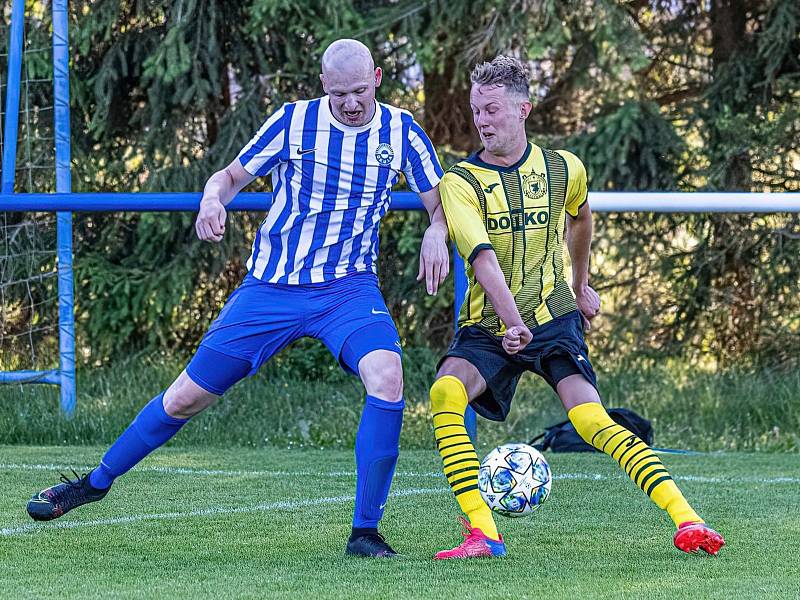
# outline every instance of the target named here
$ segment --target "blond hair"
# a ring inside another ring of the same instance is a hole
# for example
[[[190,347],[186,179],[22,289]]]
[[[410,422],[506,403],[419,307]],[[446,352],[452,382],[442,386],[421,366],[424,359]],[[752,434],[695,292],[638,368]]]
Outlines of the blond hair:
[[[523,62],[516,58],[499,55],[490,62],[484,62],[475,66],[470,77],[472,84],[505,87],[510,94],[526,99],[530,97],[529,82],[529,69]]]

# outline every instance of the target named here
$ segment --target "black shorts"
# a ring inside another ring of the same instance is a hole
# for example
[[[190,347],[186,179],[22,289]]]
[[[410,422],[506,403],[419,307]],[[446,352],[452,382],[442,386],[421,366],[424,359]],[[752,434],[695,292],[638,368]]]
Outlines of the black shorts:
[[[487,390],[470,403],[477,413],[490,420],[503,421],[508,414],[518,381],[523,372],[530,371],[539,375],[555,390],[558,382],[570,375],[580,374],[596,388],[596,376],[589,360],[587,347],[584,340],[582,319],[579,312],[574,311],[532,329],[533,338],[526,348],[515,355],[508,355],[502,347],[502,337],[493,334],[478,326],[466,326],[458,330],[446,354],[439,362],[439,368],[447,357],[457,357],[465,359],[475,366],[486,382]]]

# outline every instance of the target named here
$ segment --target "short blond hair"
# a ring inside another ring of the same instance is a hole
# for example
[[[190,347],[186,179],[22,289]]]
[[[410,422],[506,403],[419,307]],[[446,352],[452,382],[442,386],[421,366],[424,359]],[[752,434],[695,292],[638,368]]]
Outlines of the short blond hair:
[[[505,87],[509,93],[526,99],[530,98],[529,79],[530,75],[528,67],[519,59],[503,55],[499,55],[490,62],[484,62],[475,66],[470,77],[472,84],[499,86]]]

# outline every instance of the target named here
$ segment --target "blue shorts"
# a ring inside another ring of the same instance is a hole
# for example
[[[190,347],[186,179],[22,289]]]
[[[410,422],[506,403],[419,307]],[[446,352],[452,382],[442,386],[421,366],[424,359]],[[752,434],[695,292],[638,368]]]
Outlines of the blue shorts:
[[[197,352],[187,367],[187,372],[193,381],[211,393],[220,395],[241,378],[253,374],[271,357],[292,342],[303,337],[320,339],[346,371],[358,374],[358,360],[373,350],[388,350],[401,354],[399,335],[378,286],[377,276],[371,273],[358,273],[325,283],[294,285],[265,283],[249,274],[231,296],[203,338]]]

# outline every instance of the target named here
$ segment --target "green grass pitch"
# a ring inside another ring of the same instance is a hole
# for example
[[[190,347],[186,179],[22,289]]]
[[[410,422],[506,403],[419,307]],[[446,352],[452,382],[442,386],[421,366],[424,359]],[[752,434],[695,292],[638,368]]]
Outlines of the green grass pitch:
[[[119,481],[104,502],[85,506],[48,525],[32,523],[24,512],[25,502],[34,491],[58,481],[58,470],[72,464],[79,470],[97,461],[101,448],[44,448],[0,446],[0,597],[5,598],[447,598],[573,598],[594,597],[703,598],[800,597],[800,502],[800,462],[795,455],[722,454],[662,457],[689,499],[728,542],[718,558],[680,554],[671,544],[673,525],[619,470],[606,455],[548,455],[555,476],[552,497],[530,518],[515,520],[497,518],[510,550],[508,559],[434,562],[431,555],[460,541],[456,505],[439,472],[439,459],[432,450],[402,453],[382,530],[403,557],[397,560],[370,560],[342,556],[351,516],[354,479],[352,454],[347,451],[163,449]]]

